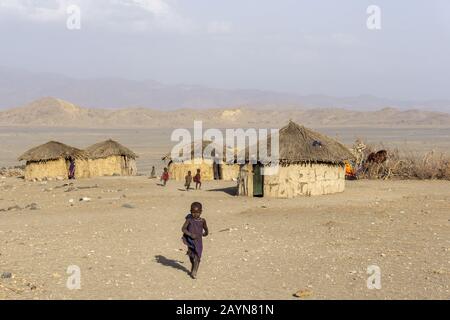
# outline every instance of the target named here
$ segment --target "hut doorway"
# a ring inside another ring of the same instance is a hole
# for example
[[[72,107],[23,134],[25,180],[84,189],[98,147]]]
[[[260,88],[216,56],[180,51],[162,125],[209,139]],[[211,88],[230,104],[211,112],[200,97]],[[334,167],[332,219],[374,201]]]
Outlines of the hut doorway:
[[[263,166],[260,164],[256,164],[254,165],[253,166],[253,196],[256,197],[263,197],[264,195],[264,177],[262,173],[263,173]]]
[[[214,180],[222,180],[222,169],[220,164],[216,162],[214,162],[213,165]]]

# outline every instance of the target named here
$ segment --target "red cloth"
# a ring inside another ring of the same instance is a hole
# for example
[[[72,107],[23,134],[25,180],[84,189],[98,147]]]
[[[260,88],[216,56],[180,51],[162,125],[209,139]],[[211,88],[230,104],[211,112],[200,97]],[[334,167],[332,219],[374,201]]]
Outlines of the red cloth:
[[[169,173],[168,172],[164,172],[162,175],[162,180],[167,180],[165,181],[169,180]]]

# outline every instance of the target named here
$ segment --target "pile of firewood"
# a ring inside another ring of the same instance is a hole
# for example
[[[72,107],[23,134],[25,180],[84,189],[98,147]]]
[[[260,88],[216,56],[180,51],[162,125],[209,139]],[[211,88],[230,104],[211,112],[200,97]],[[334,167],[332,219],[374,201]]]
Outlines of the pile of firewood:
[[[405,179],[441,179],[450,180],[450,158],[444,154],[431,151],[421,157],[416,155],[405,156],[401,157],[397,154],[393,154],[392,158],[388,167],[390,176]]]

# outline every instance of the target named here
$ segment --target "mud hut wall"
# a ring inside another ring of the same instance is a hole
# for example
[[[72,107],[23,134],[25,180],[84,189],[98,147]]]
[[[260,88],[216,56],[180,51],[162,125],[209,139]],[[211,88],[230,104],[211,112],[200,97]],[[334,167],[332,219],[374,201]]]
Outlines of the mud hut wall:
[[[89,169],[91,177],[121,175],[123,171],[123,161],[121,156],[109,156],[111,157],[96,159],[89,159]]]
[[[296,164],[298,165],[280,166],[278,174],[264,176],[264,196],[282,198],[292,198],[297,196],[312,195],[320,195],[343,192],[345,188],[345,170],[344,166],[337,165],[317,164]]]
[[[238,164],[225,164],[225,163],[221,165],[222,175],[222,180],[227,181],[232,181],[237,179],[239,175],[240,165]]]
[[[91,176],[90,173],[90,169],[89,162],[88,160],[80,159],[76,159],[75,162],[75,178],[77,179],[84,178],[88,178]],[[70,165],[70,164],[67,160],[66,163],[68,169]]]
[[[202,163],[194,163],[196,162],[191,160],[180,163],[176,163],[174,162],[170,164],[169,169],[169,175],[170,179],[173,179],[177,181],[184,181],[185,177],[190,170],[193,177],[196,173],[199,168],[201,172],[202,181],[207,181],[214,180],[213,161],[211,160],[198,160]]]
[[[28,180],[38,179],[53,178],[59,178],[68,179],[68,167],[65,159],[54,160],[37,162],[27,162],[25,170],[25,179]]]

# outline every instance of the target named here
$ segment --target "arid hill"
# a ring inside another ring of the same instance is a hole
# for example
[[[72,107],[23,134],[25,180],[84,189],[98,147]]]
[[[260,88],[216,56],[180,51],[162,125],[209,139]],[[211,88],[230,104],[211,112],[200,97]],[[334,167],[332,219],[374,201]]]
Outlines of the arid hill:
[[[268,90],[246,89],[226,89],[186,83],[171,84],[150,80],[138,81],[112,77],[92,78],[74,78],[60,74],[35,72],[0,66],[0,110],[11,107],[22,105],[45,96],[59,97],[78,105],[96,108],[120,108],[128,106],[138,106],[166,111],[187,108],[203,109],[214,108],[231,108],[242,105],[249,106],[255,109],[265,109],[273,105],[294,108],[302,107],[309,108],[340,108],[359,111],[373,111],[386,107],[392,107],[404,110],[411,109],[450,112],[450,100],[417,100],[411,99],[403,100],[379,97],[368,94],[363,94],[355,96],[332,96],[324,94],[306,94],[291,92],[280,92]]]
[[[103,109],[84,108],[60,99],[46,97],[35,101],[25,106],[14,108],[0,112],[0,126],[61,127],[102,128],[124,128],[143,127],[150,128],[189,127],[193,125],[194,120],[203,120],[204,125],[221,128],[228,127],[276,127],[286,122],[290,119],[308,126],[370,126],[374,127],[393,126],[450,126],[450,113],[432,112],[420,110],[401,110],[393,108],[386,108],[376,111],[368,111],[364,112],[333,108],[309,109],[289,109],[277,108],[258,110],[245,107],[230,109],[183,109],[172,111],[163,111],[145,108]]]

